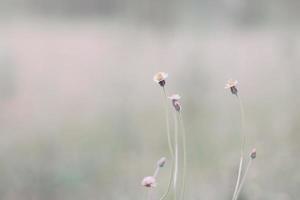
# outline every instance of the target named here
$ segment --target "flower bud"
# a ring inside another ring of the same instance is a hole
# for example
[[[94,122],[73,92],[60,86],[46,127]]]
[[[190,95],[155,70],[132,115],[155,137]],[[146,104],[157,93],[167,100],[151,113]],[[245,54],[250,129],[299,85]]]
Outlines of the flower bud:
[[[250,155],[251,159],[255,159],[256,157],[256,149],[255,148],[251,151]]]
[[[162,159],[161,157],[159,161],[158,159],[157,166],[159,167],[163,167],[164,166],[166,162],[166,158],[164,157],[162,157]]]

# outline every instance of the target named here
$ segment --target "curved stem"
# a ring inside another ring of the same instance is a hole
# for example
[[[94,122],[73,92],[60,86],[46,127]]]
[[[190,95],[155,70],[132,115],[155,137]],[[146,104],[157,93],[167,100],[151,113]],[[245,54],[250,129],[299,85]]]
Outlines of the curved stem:
[[[173,147],[171,139],[170,131],[169,116],[168,108],[167,95],[165,88],[164,86],[163,88],[163,92],[165,108],[166,118],[166,125],[167,131],[168,145],[171,156],[171,168],[169,181],[168,185],[167,190],[162,196],[160,199],[160,200],[164,200],[168,195],[170,191],[173,180],[174,161],[174,154]]]
[[[238,99],[239,103],[241,118],[241,150],[240,161],[239,165],[238,176],[235,188],[232,199],[233,200],[236,198],[238,187],[239,189],[241,175],[242,171],[244,156],[244,149],[246,141],[245,133],[244,132],[244,126],[245,118],[244,109],[241,97],[238,95],[236,95]]]
[[[247,167],[245,171],[245,173],[242,179],[239,187],[236,193],[235,199],[233,200],[237,200],[243,186],[245,182],[247,174],[249,170],[252,163],[252,159],[250,159],[248,163]]]
[[[170,191],[173,179],[173,175],[174,165],[173,160],[171,164],[170,179],[168,185],[168,186],[167,190],[164,194],[160,199],[160,200],[164,200],[166,198]]]
[[[183,152],[183,172],[182,183],[182,187],[180,197],[180,199],[184,199],[185,186],[186,170],[186,133],[184,123],[181,112],[179,112],[179,118],[182,130],[182,136]]]

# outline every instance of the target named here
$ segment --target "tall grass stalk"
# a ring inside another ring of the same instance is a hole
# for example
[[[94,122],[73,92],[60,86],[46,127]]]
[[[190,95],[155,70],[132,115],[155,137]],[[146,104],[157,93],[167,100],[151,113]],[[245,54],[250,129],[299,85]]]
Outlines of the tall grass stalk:
[[[160,200],[164,200],[168,195],[171,189],[171,187],[173,179],[173,173],[174,167],[174,163],[173,160],[171,164],[170,179],[168,185],[167,190],[162,196],[161,198],[160,196]]]
[[[186,172],[186,134],[184,122],[182,117],[182,113],[180,111],[179,113],[179,119],[182,131],[182,138],[183,154],[183,161],[182,178],[182,186],[180,195],[180,199],[184,199],[185,186]]]
[[[163,94],[165,109],[165,113],[167,133],[168,145],[171,156],[171,168],[169,182],[167,187],[167,191],[160,197],[160,200],[164,200],[168,195],[171,189],[171,187],[173,179],[174,161],[174,153],[173,146],[170,133],[169,113],[168,104],[168,99],[167,94],[164,86],[163,88],[162,86],[163,90]]]
[[[164,102],[165,106],[165,113],[166,117],[165,115],[166,121],[167,135],[169,150],[172,158],[173,160],[174,152],[173,147],[171,139],[170,131],[169,114],[168,103],[168,99],[165,87],[162,87],[163,89]]]
[[[252,160],[251,157],[247,165],[244,176],[243,177],[241,180],[240,184],[236,193],[235,198],[234,200],[237,200],[243,186],[245,182],[247,175],[252,163]]]
[[[173,178],[174,176],[173,184],[175,195],[175,200],[177,199],[177,186],[178,170],[178,161],[179,157],[178,152],[178,119],[176,111],[174,111],[174,115],[175,131],[174,129],[175,134],[174,138],[175,142],[175,148],[174,165],[175,165],[174,168],[174,173]]]
[[[242,172],[244,156],[244,151],[246,140],[245,134],[244,131],[245,116],[244,112],[244,108],[241,97],[239,97],[241,96],[236,94],[237,98],[238,98],[240,110],[241,120],[241,145],[240,160],[239,165],[238,176],[235,188],[233,195],[232,200],[235,200],[240,183],[241,176]]]

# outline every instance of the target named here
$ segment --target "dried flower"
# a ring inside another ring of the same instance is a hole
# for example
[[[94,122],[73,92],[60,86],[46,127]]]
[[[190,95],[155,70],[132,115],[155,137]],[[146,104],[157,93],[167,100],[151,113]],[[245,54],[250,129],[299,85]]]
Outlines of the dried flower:
[[[250,155],[251,159],[255,159],[256,157],[256,149],[255,148],[251,151]]]
[[[237,80],[229,79],[226,84],[225,87],[225,89],[230,89],[232,94],[237,95],[238,91],[236,85],[237,87],[238,82]]]
[[[166,82],[167,81],[165,81],[168,76],[168,74],[164,72],[159,72],[154,75],[153,80],[161,86],[164,87],[164,86]]]
[[[157,183],[156,185],[156,181],[155,177],[151,176],[147,176],[146,178],[145,176],[141,183],[142,186],[147,187],[156,187]]]
[[[163,167],[164,166],[166,162],[166,158],[164,157],[162,157],[162,159],[161,157],[159,161],[158,159],[157,166],[159,167]]]
[[[174,94],[168,97],[168,98],[172,100],[172,103],[175,109],[175,110],[179,112],[181,110],[181,106],[179,102],[180,97],[181,98],[178,94]]]

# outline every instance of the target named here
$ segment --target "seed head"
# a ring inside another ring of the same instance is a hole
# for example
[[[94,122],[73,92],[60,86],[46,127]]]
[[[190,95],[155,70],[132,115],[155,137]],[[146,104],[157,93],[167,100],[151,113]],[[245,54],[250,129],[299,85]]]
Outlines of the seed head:
[[[141,185],[145,187],[150,187],[148,188],[152,187],[156,187],[157,183],[156,185],[156,181],[155,177],[151,176],[146,176],[148,177],[144,177],[141,183]]]
[[[160,86],[164,87],[165,83],[166,85],[166,80],[168,76],[168,74],[164,72],[159,72],[155,74],[153,78],[154,82],[158,83]]]

